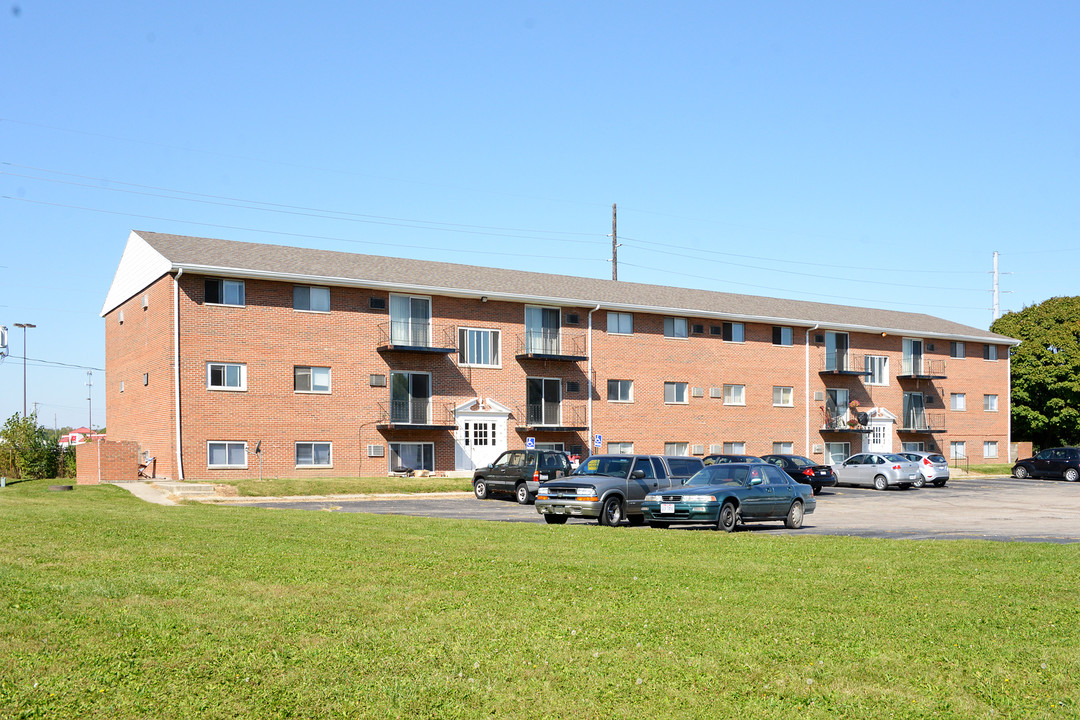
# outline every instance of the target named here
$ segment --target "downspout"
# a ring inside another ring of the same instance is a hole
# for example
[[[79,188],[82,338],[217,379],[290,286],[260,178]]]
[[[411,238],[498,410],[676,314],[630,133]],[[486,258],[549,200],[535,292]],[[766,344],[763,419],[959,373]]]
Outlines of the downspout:
[[[587,378],[587,388],[588,392],[587,413],[588,434],[586,448],[588,451],[587,455],[592,455],[593,436],[593,379],[592,356],[592,314],[601,308],[599,303],[596,307],[588,312],[588,325],[587,348],[588,363]]]
[[[808,457],[812,457],[810,439],[810,393],[809,380],[810,376],[809,361],[809,334],[819,328],[819,323],[806,330],[804,346],[804,371],[805,405],[805,452]]]
[[[180,367],[179,344],[180,339],[179,326],[179,286],[178,281],[183,273],[183,268],[180,268],[174,277],[173,293],[174,305],[174,385],[176,428],[176,455],[178,480],[182,481],[184,477],[182,460],[181,429]]]
[[[1011,443],[1011,356],[1012,346],[1006,348],[1007,358],[1007,384],[1008,392],[1006,393],[1007,401],[1006,415],[1007,419],[1007,458],[1010,465],[1013,461]]]

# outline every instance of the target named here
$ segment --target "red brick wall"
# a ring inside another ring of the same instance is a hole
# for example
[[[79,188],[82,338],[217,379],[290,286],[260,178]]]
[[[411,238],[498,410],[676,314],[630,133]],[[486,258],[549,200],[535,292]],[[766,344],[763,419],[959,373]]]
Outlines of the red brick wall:
[[[131,441],[118,442],[112,441],[96,441],[76,445],[77,483],[81,485],[109,482],[125,482],[138,480],[138,443]]]

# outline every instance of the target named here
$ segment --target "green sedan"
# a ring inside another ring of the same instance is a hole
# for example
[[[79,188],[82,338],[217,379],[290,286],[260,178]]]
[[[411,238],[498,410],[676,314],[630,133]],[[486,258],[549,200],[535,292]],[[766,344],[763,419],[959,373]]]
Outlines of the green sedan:
[[[689,479],[682,487],[647,494],[641,506],[646,521],[654,528],[665,528],[673,524],[710,524],[721,530],[732,533],[742,522],[781,521],[790,529],[800,529],[805,514],[814,512],[816,505],[811,486],[795,482],[784,472],[775,466],[761,463],[730,463],[707,466]]]

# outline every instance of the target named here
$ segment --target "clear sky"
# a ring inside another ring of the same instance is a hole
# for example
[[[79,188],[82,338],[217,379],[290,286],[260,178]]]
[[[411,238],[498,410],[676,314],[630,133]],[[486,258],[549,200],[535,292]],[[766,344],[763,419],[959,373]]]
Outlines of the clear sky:
[[[27,397],[44,425],[87,423],[87,369],[93,370],[93,424],[104,423],[104,322],[98,315],[130,230],[134,229],[610,278],[611,204],[618,203],[619,279],[927,313],[984,329],[991,323],[991,252],[999,250],[1003,312],[1059,295],[1078,295],[1080,255],[1080,3],[1072,2],[401,2],[59,2],[8,0],[0,11],[0,320],[9,327],[9,356],[0,367],[0,420],[23,408],[23,335],[16,322],[37,324],[27,332]]]

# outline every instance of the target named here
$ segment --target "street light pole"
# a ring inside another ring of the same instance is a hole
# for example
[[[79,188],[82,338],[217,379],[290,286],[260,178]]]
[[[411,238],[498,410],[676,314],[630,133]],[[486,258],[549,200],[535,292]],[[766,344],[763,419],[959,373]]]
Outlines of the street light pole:
[[[27,416],[26,371],[26,330],[29,328],[35,328],[36,324],[26,323],[15,323],[14,326],[23,329],[24,341],[23,366],[23,398],[24,402],[23,415],[24,420]]]

